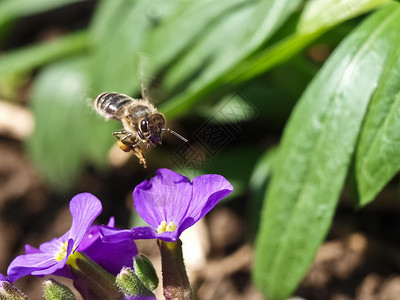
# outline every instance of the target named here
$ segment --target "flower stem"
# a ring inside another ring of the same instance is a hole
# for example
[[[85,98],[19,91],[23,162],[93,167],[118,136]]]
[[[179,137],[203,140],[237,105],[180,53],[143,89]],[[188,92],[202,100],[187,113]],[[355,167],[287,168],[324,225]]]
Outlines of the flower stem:
[[[107,272],[100,266],[91,260],[84,254],[80,252],[75,252],[76,256],[74,263],[70,264],[72,273],[80,279],[75,281],[74,282],[75,287],[80,291],[82,295],[89,295],[86,298],[94,297],[100,299],[120,299],[122,296],[118,288],[115,284],[115,276]]]
[[[160,250],[162,262],[163,291],[164,296],[166,300],[177,299],[181,299],[190,300],[194,299],[193,294],[184,264],[182,250],[182,243],[179,239],[177,242],[166,242],[158,239],[158,245]]]

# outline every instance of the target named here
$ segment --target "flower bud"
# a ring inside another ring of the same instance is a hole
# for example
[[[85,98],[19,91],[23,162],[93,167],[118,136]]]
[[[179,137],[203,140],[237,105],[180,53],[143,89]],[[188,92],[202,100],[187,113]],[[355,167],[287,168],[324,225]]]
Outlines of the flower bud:
[[[155,290],[157,288],[159,281],[155,270],[153,265],[149,259],[146,256],[142,255],[137,255],[134,259],[134,266],[135,272],[137,276],[146,287],[148,289],[151,291]]]
[[[22,300],[26,300],[28,299],[26,295],[25,295],[11,283],[8,281],[6,281],[0,280],[0,298],[1,300],[5,299]]]
[[[66,300],[74,300],[76,299],[72,291],[66,286],[52,279],[48,279],[50,280],[45,280],[42,285],[44,292],[44,296],[46,300],[57,300],[61,299]]]
[[[155,298],[151,291],[147,289],[145,285],[141,281],[131,268],[125,267],[120,271],[116,278],[116,283],[125,296],[144,296],[155,299]]]

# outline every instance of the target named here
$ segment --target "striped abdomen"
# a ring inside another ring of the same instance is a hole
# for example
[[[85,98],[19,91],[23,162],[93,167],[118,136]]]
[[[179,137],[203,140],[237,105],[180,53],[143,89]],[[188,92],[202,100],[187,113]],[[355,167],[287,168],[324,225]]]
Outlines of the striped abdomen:
[[[104,92],[98,96],[95,100],[94,105],[99,114],[103,115],[106,119],[112,118],[120,121],[121,116],[124,111],[124,107],[128,104],[134,99],[126,95],[113,92]]]

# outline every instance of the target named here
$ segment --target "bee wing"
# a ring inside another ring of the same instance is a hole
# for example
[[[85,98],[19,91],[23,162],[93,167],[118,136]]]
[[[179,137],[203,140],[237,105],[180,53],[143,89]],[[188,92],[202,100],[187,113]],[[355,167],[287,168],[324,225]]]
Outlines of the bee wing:
[[[149,71],[151,69],[150,64],[151,59],[147,56],[142,53],[139,60],[138,69],[138,77],[140,84],[141,88],[141,92],[143,99],[149,100],[151,103],[156,104],[161,101],[164,100],[165,96],[162,96],[166,94],[162,87],[159,80]]]

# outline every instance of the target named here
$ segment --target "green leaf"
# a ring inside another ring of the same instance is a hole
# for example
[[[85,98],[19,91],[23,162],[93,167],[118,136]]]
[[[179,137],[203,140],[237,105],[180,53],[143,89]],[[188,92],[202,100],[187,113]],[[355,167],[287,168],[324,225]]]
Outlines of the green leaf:
[[[153,59],[151,65],[147,66],[152,69],[148,73],[154,73],[177,59],[197,43],[197,39],[201,38],[209,30],[221,19],[223,19],[232,10],[245,4],[245,0],[233,0],[229,1],[225,0],[217,2],[210,0],[204,0],[202,1],[191,1],[183,2],[180,8],[163,21],[162,26],[155,29],[153,33],[149,36],[144,49],[147,53],[153,53]],[[202,16],[200,19],[198,16]]]
[[[190,10],[187,10],[193,14],[183,12],[175,21],[184,24],[188,24],[195,14],[210,15],[214,16],[214,7],[221,7],[218,21],[206,19],[207,22],[213,21],[213,27],[206,22],[202,24],[203,32],[199,33],[196,39],[168,72],[165,76],[165,83],[169,89],[174,88],[186,78],[196,77],[185,89],[183,94],[172,99],[162,106],[162,110],[168,116],[177,116],[185,111],[206,93],[217,87],[218,78],[227,73],[239,62],[258,50],[277,30],[293,11],[299,1],[295,0],[254,1],[242,3],[234,1],[229,1],[231,7],[225,7],[227,1],[222,1],[212,5],[206,5],[194,13]],[[198,29],[194,25],[191,29],[195,35]]]
[[[176,88],[178,84],[183,82],[188,78],[194,78],[189,87],[196,85],[201,85],[225,71],[233,63],[248,55],[270,36],[281,25],[280,18],[285,20],[285,13],[290,11],[297,1],[286,1],[289,5],[283,4],[281,7],[277,1],[257,1],[236,3],[236,1],[221,1],[204,7],[204,11],[196,11],[195,14],[212,15],[209,10],[215,10],[216,6],[224,7],[224,2],[229,2],[229,11],[222,10],[218,20],[214,20],[214,26],[211,26],[202,19],[202,32],[190,46],[189,51],[183,52],[179,60],[174,63],[165,75],[164,81],[167,89],[171,89]],[[189,23],[184,13],[174,21],[185,24]],[[195,5],[192,5],[190,10],[194,12]]]
[[[134,1],[126,0],[104,0],[99,2],[97,6],[91,21],[90,30],[90,38],[92,43],[94,47],[101,47],[103,43],[107,41],[115,32],[115,26],[125,18],[128,13],[132,8],[134,4]]]
[[[360,136],[356,154],[355,171],[358,189],[359,201],[359,206],[363,206],[373,200],[379,192],[400,169],[400,126],[400,94],[399,90],[400,82],[400,39],[398,35],[392,37],[393,49],[389,54],[376,90],[371,100]]]
[[[81,31],[57,39],[49,42],[46,42],[30,46],[9,52],[0,56],[0,76],[8,75],[13,73],[30,71],[35,68],[55,60],[80,53],[88,47],[87,31]]]
[[[104,1],[100,6],[95,15],[91,30],[91,38],[93,42],[93,56],[91,72],[93,80],[92,84],[96,92],[105,91],[116,91],[132,95],[138,92],[143,78],[141,62],[147,60],[148,54],[142,51],[144,43],[148,36],[150,31],[167,15],[172,12],[179,0],[165,2],[167,1],[158,0],[150,2],[142,0],[138,1],[126,0],[120,0],[116,1]]]
[[[58,1],[50,0],[34,0],[36,1],[28,0],[2,0],[0,3],[0,27],[12,20],[21,17],[32,14],[38,13],[52,9],[72,3],[77,2],[84,1],[82,0],[56,0]]]
[[[369,9],[371,10],[389,1],[381,0],[370,0],[356,1],[351,7],[347,5],[348,2],[344,0],[337,0],[333,1],[325,0],[314,0],[308,2],[301,16],[295,33],[287,38],[280,41],[275,44],[240,63],[223,78],[223,83],[226,84],[232,82],[239,84],[259,75],[292,57],[325,32],[335,26],[346,20],[364,13]],[[319,14],[324,15],[323,19],[315,16]],[[330,9],[326,9],[329,5]]]
[[[369,0],[354,2],[351,7],[347,6],[345,1],[341,0],[335,1],[335,11],[331,10],[326,10],[325,6],[319,6],[320,0],[310,1],[304,12],[304,16],[295,34],[274,44],[263,50],[249,53],[249,56],[241,60],[236,61],[227,69],[223,73],[219,73],[216,77],[201,78],[179,94],[161,106],[160,107],[167,116],[174,117],[180,116],[199,101],[211,97],[209,96],[215,89],[220,93],[229,91],[241,84],[251,79],[264,73],[274,67],[288,60],[329,29],[334,26],[347,19],[363,13],[388,1],[382,0]],[[278,12],[271,10],[266,13],[281,14],[282,21],[278,19],[278,24],[281,23],[290,11],[291,6],[284,5],[286,10]],[[318,19],[313,23],[310,23],[311,17],[316,14],[318,8],[318,13],[324,14],[324,20]],[[225,38],[223,42],[230,43]]]
[[[136,4],[141,1],[103,1],[96,12],[91,30],[93,45],[91,68],[92,85],[96,94],[105,91],[117,91],[123,93],[129,94],[138,90],[139,86],[135,72],[137,64],[137,53],[146,25],[140,6]]]
[[[107,153],[113,142],[112,131],[115,124],[106,122],[91,109],[92,103],[87,100],[85,95],[88,84],[88,79],[86,74],[87,64],[87,58],[77,58],[55,64],[43,70],[39,75],[34,84],[31,101],[32,109],[35,119],[35,131],[27,143],[28,153],[36,164],[43,175],[56,189],[68,189],[76,183],[86,162],[95,162],[98,167],[105,166]]]
[[[384,67],[387,62],[389,53],[398,45],[392,39],[398,39],[398,29],[400,25],[400,5],[393,4],[371,16],[344,41],[329,59],[303,95],[295,109],[285,129],[274,170],[274,174],[266,195],[265,204],[262,214],[262,221],[257,238],[254,274],[255,283],[268,299],[285,299],[292,293],[309,267],[320,244],[323,240],[330,225],[355,147],[357,139],[369,102],[384,71]]]
[[[314,0],[307,2],[305,9],[298,24],[297,29],[297,33],[307,33],[319,31],[323,31],[342,22],[367,12],[381,5],[390,3],[390,0]]]

